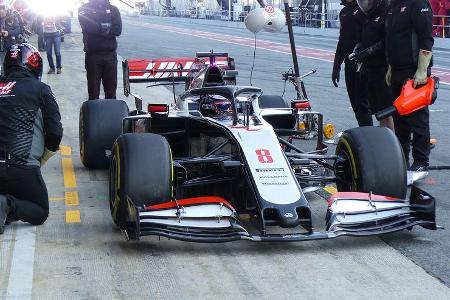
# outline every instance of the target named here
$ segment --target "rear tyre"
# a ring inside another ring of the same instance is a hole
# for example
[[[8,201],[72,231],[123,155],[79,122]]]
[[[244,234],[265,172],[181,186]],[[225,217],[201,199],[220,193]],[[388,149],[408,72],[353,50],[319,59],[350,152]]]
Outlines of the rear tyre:
[[[121,100],[90,100],[84,102],[80,109],[79,126],[79,136],[80,154],[83,165],[89,169],[107,169],[109,166],[109,159],[106,154],[106,150],[111,150],[113,144],[116,139],[122,132],[122,120],[128,116],[128,108],[126,103]]]
[[[172,200],[172,159],[170,147],[166,139],[159,135],[148,133],[135,134],[122,134],[114,144],[110,172],[110,203],[111,213],[114,223],[120,226],[126,219],[126,210],[127,196],[138,207],[159,204]]]
[[[335,166],[335,171],[337,178],[337,187],[339,191],[370,192],[376,194],[404,199],[407,191],[407,181],[406,164],[401,147],[395,135],[391,130],[381,127],[360,127],[345,131],[341,137],[336,148],[336,154],[339,156]]]

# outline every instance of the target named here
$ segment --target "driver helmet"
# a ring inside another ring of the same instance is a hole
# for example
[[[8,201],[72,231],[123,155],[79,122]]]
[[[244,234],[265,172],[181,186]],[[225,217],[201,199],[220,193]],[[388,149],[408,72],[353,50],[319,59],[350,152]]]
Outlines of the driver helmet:
[[[39,52],[35,47],[27,43],[22,44],[17,44],[13,45],[7,50],[4,61],[3,66],[4,71],[5,75],[9,74],[13,68],[21,68],[26,70],[32,73],[35,77],[39,79],[42,75],[43,69],[43,61],[41,56]]]
[[[201,105],[201,113],[205,116],[217,119],[224,119],[229,117],[232,116],[232,110],[231,103],[229,100],[225,99],[219,99],[213,98]]]

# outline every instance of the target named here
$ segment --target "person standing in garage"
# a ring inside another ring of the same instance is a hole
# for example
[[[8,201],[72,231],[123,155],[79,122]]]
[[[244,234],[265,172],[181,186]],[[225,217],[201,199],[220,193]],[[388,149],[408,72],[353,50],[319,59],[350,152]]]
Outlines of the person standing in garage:
[[[82,30],[85,55],[85,66],[87,73],[88,88],[89,100],[99,99],[100,95],[100,85],[103,84],[106,99],[116,99],[117,79],[117,42],[116,37],[120,36],[122,31],[122,23],[120,13],[117,7],[110,4],[109,0],[91,0],[79,8],[79,20]]]
[[[373,122],[367,95],[367,84],[366,79],[359,73],[357,64],[348,61],[348,57],[352,52],[356,45],[361,39],[362,26],[365,18],[364,14],[359,8],[355,0],[343,0],[342,4],[344,6],[339,15],[341,27],[339,39],[336,50],[332,74],[332,82],[337,88],[340,77],[341,64],[345,61],[345,76],[347,91],[353,110],[359,126],[372,126]]]
[[[62,27],[56,17],[50,16],[44,17],[43,30],[47,57],[49,65],[49,69],[48,74],[56,74],[54,73],[61,74],[62,72],[62,60],[61,53],[62,31]],[[53,49],[56,57],[56,71],[53,57]]]
[[[410,79],[414,79],[414,86],[425,84],[431,74],[432,60],[432,49],[434,42],[432,33],[433,29],[433,16],[431,6],[428,0],[391,0],[386,19],[386,50],[389,67],[386,77],[386,83],[390,86],[394,99],[398,97],[405,82]],[[401,144],[406,160],[409,166],[409,156],[412,134],[412,156],[415,162],[409,167],[409,171],[425,171],[429,166],[430,143],[429,109],[426,107],[406,116],[394,116],[396,134]]]

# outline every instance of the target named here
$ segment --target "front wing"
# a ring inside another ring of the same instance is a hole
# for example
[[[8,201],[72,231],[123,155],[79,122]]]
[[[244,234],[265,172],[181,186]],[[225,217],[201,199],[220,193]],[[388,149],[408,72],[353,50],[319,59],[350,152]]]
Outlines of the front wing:
[[[250,234],[232,206],[224,199],[217,197],[204,197],[172,201],[160,205],[145,207],[136,207],[130,199],[128,199],[128,221],[120,227],[128,239],[138,239],[142,236],[153,235],[182,241],[211,243],[218,242],[228,242],[241,240],[258,241],[306,241],[328,239],[344,236],[370,236],[391,233],[419,226],[432,230],[437,229],[435,217],[435,199],[427,193],[417,187],[413,186],[409,200],[397,199],[375,195],[360,193],[338,193],[329,198],[326,219],[326,230],[321,232],[310,231],[305,233],[273,234]]]

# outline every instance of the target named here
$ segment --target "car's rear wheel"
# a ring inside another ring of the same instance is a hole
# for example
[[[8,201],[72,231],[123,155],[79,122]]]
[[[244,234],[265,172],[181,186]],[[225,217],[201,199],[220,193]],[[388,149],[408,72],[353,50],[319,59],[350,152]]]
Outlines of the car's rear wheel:
[[[371,192],[375,194],[400,198],[405,198],[407,190],[407,181],[406,164],[401,147],[394,133],[390,129],[379,127],[360,127],[345,131],[339,141],[336,150],[338,157],[335,167],[335,171],[337,178],[337,187],[339,191]]]
[[[90,100],[83,103],[80,110],[79,123],[79,140],[81,161],[86,168],[93,169],[107,169],[109,166],[109,159],[106,154],[108,150],[110,151],[115,140],[122,132],[122,121],[128,114],[128,108],[126,103],[121,100]]]
[[[110,173],[110,205],[112,217],[115,224],[120,225],[126,218],[126,201],[127,197],[137,206],[141,207],[163,203],[171,200],[173,192],[172,185],[173,167],[170,147],[166,139],[159,135],[148,133],[134,134],[123,134],[114,142]]]

